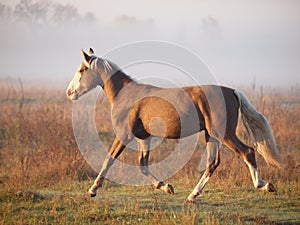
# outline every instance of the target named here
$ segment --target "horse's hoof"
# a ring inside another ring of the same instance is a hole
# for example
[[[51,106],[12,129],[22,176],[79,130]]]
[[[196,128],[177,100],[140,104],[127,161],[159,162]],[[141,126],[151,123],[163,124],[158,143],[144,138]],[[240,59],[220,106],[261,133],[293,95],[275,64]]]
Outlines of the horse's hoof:
[[[174,193],[174,189],[172,185],[170,184],[166,184],[165,191],[166,192],[173,195]]]
[[[277,192],[277,191],[274,186],[273,184],[269,183],[267,183],[266,186],[266,190],[269,192]]]
[[[97,191],[95,190],[91,190],[91,188],[88,192],[89,196],[91,197],[95,197],[97,195]]]

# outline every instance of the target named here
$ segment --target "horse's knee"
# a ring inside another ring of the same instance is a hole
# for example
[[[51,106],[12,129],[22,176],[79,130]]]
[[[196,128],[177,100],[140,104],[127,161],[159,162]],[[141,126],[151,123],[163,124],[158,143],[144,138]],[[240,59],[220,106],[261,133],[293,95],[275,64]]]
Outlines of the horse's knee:
[[[211,176],[220,164],[220,158],[218,154],[215,159],[210,163],[206,170],[209,175],[210,176]]]
[[[213,163],[215,164],[211,164],[207,170],[208,170],[209,174],[209,176],[211,176],[217,168],[218,167],[220,163],[215,163],[217,164]]]

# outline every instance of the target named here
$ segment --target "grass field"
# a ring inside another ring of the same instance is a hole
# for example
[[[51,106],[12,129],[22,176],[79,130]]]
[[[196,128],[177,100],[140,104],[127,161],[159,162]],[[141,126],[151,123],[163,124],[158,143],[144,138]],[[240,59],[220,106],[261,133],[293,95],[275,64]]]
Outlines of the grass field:
[[[277,194],[271,194],[254,190],[248,170],[240,158],[224,147],[221,151],[221,164],[210,181],[196,204],[184,204],[185,199],[200,179],[201,174],[197,169],[204,150],[203,134],[201,135],[197,148],[190,162],[179,172],[167,181],[175,186],[175,195],[167,195],[151,186],[137,187],[122,185],[107,181],[95,198],[89,198],[86,193],[96,175],[83,159],[77,147],[72,128],[72,103],[65,98],[64,90],[39,88],[23,85],[17,82],[10,84],[0,84],[0,111],[0,224],[300,224],[300,119],[300,88],[296,86],[284,91],[263,89],[244,91],[257,108],[266,115],[272,127],[284,168],[280,171],[275,168],[268,167],[261,157],[257,156],[262,177],[266,180],[272,181],[278,190]],[[96,110],[96,122],[99,133],[108,146],[112,141],[113,133],[110,123],[108,106],[103,103]],[[166,142],[152,153],[150,162],[157,162],[164,157],[166,150],[172,148],[172,142]],[[137,160],[136,151],[125,151],[121,156],[121,160],[135,164]],[[243,128],[239,135],[243,136]]]

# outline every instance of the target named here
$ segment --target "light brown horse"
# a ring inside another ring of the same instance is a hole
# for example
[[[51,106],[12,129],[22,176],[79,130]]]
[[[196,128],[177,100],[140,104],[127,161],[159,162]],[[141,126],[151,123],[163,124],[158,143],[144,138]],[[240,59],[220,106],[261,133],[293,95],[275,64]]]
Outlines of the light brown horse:
[[[276,191],[273,185],[260,178],[255,157],[255,149],[263,156],[267,163],[280,167],[279,156],[270,126],[265,117],[255,109],[243,94],[236,90],[226,87],[214,85],[197,86],[178,88],[161,88],[146,84],[142,84],[135,81],[127,75],[115,64],[107,60],[95,56],[92,48],[88,54],[83,51],[83,62],[78,69],[66,92],[67,96],[70,100],[75,100],[92,89],[98,86],[102,87],[111,106],[112,124],[116,133],[112,146],[93,185],[89,190],[90,197],[96,196],[97,190],[101,186],[109,168],[131,140],[135,138],[138,144],[140,171],[151,180],[155,187],[171,194],[175,193],[172,185],[166,184],[155,177],[148,168],[150,138],[155,136],[164,138],[179,139],[205,130],[207,146],[207,160],[206,169],[198,184],[187,198],[187,202],[194,202],[197,196],[200,195],[206,183],[220,163],[219,147],[223,144],[242,157],[249,168],[255,188],[271,192]],[[244,124],[253,141],[253,148],[246,145],[239,140],[236,135],[236,129],[238,121],[240,113]],[[156,125],[153,126],[153,121],[158,121]],[[163,126],[165,129],[155,129]]]

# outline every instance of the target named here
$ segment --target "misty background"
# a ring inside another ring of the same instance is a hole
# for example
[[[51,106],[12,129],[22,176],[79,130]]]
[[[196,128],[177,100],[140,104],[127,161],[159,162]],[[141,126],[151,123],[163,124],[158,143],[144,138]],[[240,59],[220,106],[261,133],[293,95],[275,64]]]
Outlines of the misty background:
[[[26,82],[36,81],[43,82],[55,81],[65,88],[83,59],[80,50],[93,47],[97,55],[100,56],[119,46],[132,42],[146,40],[158,40],[170,42],[183,46],[198,55],[210,67],[219,83],[227,85],[242,85],[249,86],[255,83],[259,85],[289,87],[300,83],[300,1],[294,0],[230,0],[226,1],[186,0],[142,1],[134,0],[122,1],[112,0],[108,1],[96,0],[81,1],[77,0],[0,0],[0,82],[13,78],[19,77]],[[134,73],[133,77],[139,76]]]

